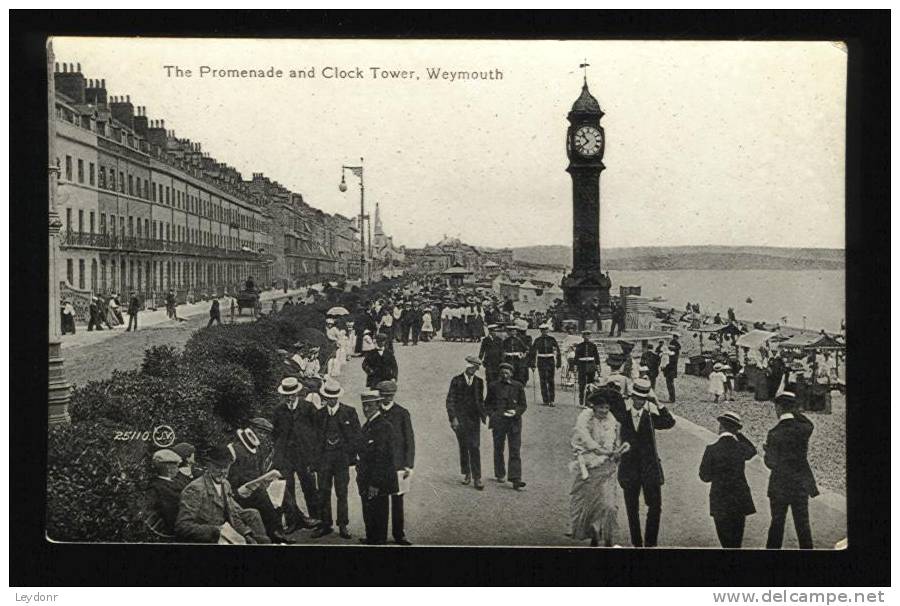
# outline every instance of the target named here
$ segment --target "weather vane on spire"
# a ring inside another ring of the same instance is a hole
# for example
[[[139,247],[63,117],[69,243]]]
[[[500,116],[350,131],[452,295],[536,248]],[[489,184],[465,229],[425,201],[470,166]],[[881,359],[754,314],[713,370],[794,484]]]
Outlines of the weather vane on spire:
[[[584,62],[579,65],[579,68],[583,68],[584,72],[584,82],[586,86],[586,80],[587,68],[591,64],[587,63],[588,62],[585,58]]]

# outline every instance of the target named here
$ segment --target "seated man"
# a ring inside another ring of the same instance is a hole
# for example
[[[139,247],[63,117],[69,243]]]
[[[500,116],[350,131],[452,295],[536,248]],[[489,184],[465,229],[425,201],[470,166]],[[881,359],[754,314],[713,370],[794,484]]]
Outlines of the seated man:
[[[227,447],[221,446],[213,449],[208,457],[206,474],[191,482],[182,492],[175,527],[176,535],[184,540],[201,543],[238,542],[266,544],[270,543],[258,511],[243,508],[234,500],[231,486],[226,478],[233,460],[231,453]]]
[[[159,523],[153,525],[153,529],[161,534],[174,535],[175,522],[178,511],[181,492],[184,485],[177,482],[175,478],[178,474],[178,467],[181,462],[181,457],[173,451],[168,449],[161,449],[154,453],[152,459],[153,468],[157,475],[149,481],[149,486],[151,495],[151,508],[159,517]]]

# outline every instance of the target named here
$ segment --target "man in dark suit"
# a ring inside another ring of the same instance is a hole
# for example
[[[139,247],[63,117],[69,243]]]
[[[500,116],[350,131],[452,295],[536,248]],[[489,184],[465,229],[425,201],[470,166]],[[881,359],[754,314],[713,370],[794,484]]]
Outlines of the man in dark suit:
[[[331,502],[332,486],[337,498],[337,521],[341,538],[349,539],[353,536],[348,532],[349,518],[348,498],[349,468],[355,466],[360,429],[358,417],[355,409],[338,401],[344,390],[336,380],[329,378],[321,387],[319,393],[324,406],[317,412],[317,470],[319,481],[319,500],[321,524],[317,530],[312,533],[312,538],[318,538],[333,532],[333,522]]]
[[[466,356],[467,367],[463,373],[454,377],[451,381],[446,401],[446,407],[450,423],[458,441],[460,461],[460,472],[463,476],[462,484],[467,485],[474,480],[474,487],[478,490],[483,490],[480,453],[480,425],[488,420],[484,405],[484,382],[476,374],[481,364],[480,357]]]
[[[662,369],[662,373],[665,379],[669,398],[669,403],[674,403],[676,399],[675,381],[678,371],[678,361],[679,357],[678,352],[670,347],[666,352],[668,361]]]
[[[500,365],[501,378],[489,385],[485,401],[485,410],[489,417],[493,438],[495,479],[500,482],[506,482],[507,470],[504,451],[507,441],[509,446],[509,479],[514,489],[519,491],[527,485],[522,480],[521,450],[522,417],[527,407],[524,386],[513,378],[513,366],[505,362]]]
[[[649,345],[644,348],[640,361],[641,365],[647,367],[647,374],[651,384],[651,389],[655,390],[656,386],[656,380],[660,372],[661,354],[661,344],[655,349]]]
[[[764,462],[771,471],[767,494],[770,500],[771,520],[766,547],[770,549],[781,549],[787,510],[791,509],[800,549],[812,549],[813,545],[808,510],[808,499],[819,494],[813,474],[808,461],[808,443],[814,428],[812,422],[796,410],[796,396],[791,392],[784,392],[775,399],[776,412],[779,416],[779,423],[769,431],[764,446]]]
[[[386,335],[379,333],[376,337],[376,344],[377,348],[367,353],[362,364],[362,369],[367,374],[366,385],[368,388],[372,388],[382,381],[398,379],[398,366],[393,351],[387,348],[388,338]]]
[[[313,403],[300,397],[305,388],[296,377],[285,377],[278,388],[278,393],[283,396],[282,401],[275,409],[272,417],[274,449],[272,466],[280,471],[286,482],[285,496],[282,509],[285,513],[288,534],[298,527],[311,528],[319,524],[318,513],[318,497],[315,478],[317,444],[316,439],[316,416],[317,409]],[[296,499],[296,485],[298,479],[308,510],[308,515],[301,510]]]
[[[540,324],[540,335],[532,344],[530,354],[530,367],[537,370],[539,378],[542,398],[544,405],[555,406],[555,370],[561,367],[561,352],[556,339],[549,335],[550,323]]]
[[[103,330],[101,323],[104,320],[101,318],[101,314],[98,297],[92,295],[89,307],[89,321],[87,331],[93,331],[95,327],[99,331]]]
[[[495,323],[488,326],[489,335],[482,339],[480,350],[478,356],[481,360],[484,367],[486,380],[488,384],[493,383],[499,376],[499,367],[503,360],[503,340],[499,338],[498,333],[499,326]]]
[[[226,522],[232,527],[236,534],[243,536],[241,540],[247,543],[268,544],[270,542],[259,514],[255,509],[242,508],[234,499],[231,486],[227,479],[228,474],[233,458],[226,446],[219,446],[212,449],[207,458],[207,471],[203,476],[193,481],[182,491],[175,525],[176,535],[190,542],[215,543],[223,539],[222,530]]]
[[[380,395],[381,414],[393,427],[397,434],[397,440],[398,458],[396,472],[403,475],[404,480],[408,479],[414,470],[415,450],[415,439],[409,411],[394,401],[397,385],[394,380],[378,382],[376,389]],[[407,546],[412,544],[405,537],[404,520],[404,494],[391,494],[390,502],[392,525],[392,536],[395,544]]]
[[[361,430],[358,446],[357,482],[362,504],[362,512],[367,536],[359,542],[366,544],[385,544],[387,539],[389,508],[389,495],[394,495],[399,489],[396,468],[400,453],[398,433],[381,408],[381,397],[378,391],[369,391],[361,394],[363,414],[367,419]]]
[[[585,388],[588,384],[593,383],[600,363],[599,352],[595,344],[590,341],[591,332],[588,330],[582,330],[583,341],[575,346],[575,361],[577,369],[579,405],[584,406]]]
[[[515,325],[511,324],[506,327],[510,335],[503,342],[503,348],[504,362],[513,366],[513,373],[512,378],[524,386],[527,385],[529,375],[528,360],[529,345],[520,333],[519,329]]]
[[[623,492],[632,544],[636,547],[656,547],[661,514],[661,487],[665,480],[657,449],[655,431],[669,429],[675,425],[675,420],[666,408],[651,401],[652,394],[649,380],[638,378],[632,384],[630,401],[625,408],[611,411],[621,423],[621,440],[630,444],[629,450],[623,454],[618,470],[618,480]],[[642,491],[648,508],[645,535],[642,539],[639,511],[639,499]]]
[[[721,546],[725,548],[740,548],[742,544],[746,516],[756,512],[745,473],[745,462],[753,458],[757,452],[755,446],[741,433],[742,423],[737,413],[727,412],[717,417],[719,424],[719,437],[716,442],[706,447],[699,469],[699,476],[702,481],[711,483],[709,500],[710,510]]]
[[[138,328],[138,315],[140,308],[140,302],[135,292],[136,291],[131,291],[127,312],[129,315],[129,321],[125,332],[133,330],[136,331]]]

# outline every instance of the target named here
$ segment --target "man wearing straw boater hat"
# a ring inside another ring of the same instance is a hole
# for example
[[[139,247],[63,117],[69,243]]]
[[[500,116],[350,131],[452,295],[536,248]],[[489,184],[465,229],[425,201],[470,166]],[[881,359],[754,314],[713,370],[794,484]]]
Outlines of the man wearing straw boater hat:
[[[745,474],[745,462],[753,458],[757,452],[756,447],[741,433],[742,423],[740,416],[730,410],[717,417],[719,424],[719,435],[716,442],[706,447],[699,469],[699,476],[702,481],[710,483],[709,508],[721,546],[725,548],[740,548],[742,544],[746,516],[756,512],[750,489]]]
[[[767,494],[770,500],[771,520],[766,547],[770,549],[781,549],[787,510],[791,509],[800,549],[812,549],[813,545],[808,510],[808,498],[817,496],[819,492],[808,459],[808,444],[814,428],[812,422],[797,410],[795,393],[785,391],[775,397],[775,408],[779,418],[778,424],[769,431],[763,447],[765,464],[771,471]]]
[[[349,468],[356,464],[356,451],[360,430],[358,415],[355,409],[339,402],[339,398],[344,394],[341,384],[329,377],[320,388],[319,392],[323,405],[317,412],[316,424],[318,432],[316,461],[319,484],[319,504],[321,512],[321,525],[311,536],[317,538],[333,533],[333,524],[331,500],[332,486],[337,499],[337,520],[340,536],[346,539],[353,538],[348,530],[349,520],[348,496],[349,476]]]
[[[655,431],[669,429],[675,425],[675,420],[666,408],[654,402],[649,380],[638,378],[631,385],[630,400],[624,410],[614,411],[620,418],[622,442],[629,442],[630,448],[622,457],[618,471],[618,479],[623,491],[632,544],[636,547],[656,547],[661,515],[661,488],[664,478],[656,443]],[[639,510],[639,499],[642,492],[648,509],[645,534],[642,538]]]
[[[290,533],[298,527],[311,528],[318,525],[318,495],[315,476],[316,460],[316,408],[314,404],[303,397],[304,385],[295,377],[284,377],[277,390],[282,400],[273,412],[272,423],[272,437],[274,444],[272,467],[280,471],[286,482],[285,495],[282,508],[286,519],[286,533]],[[296,484],[298,480],[308,509],[308,514],[303,512],[296,499]]]
[[[545,322],[539,326],[540,335],[532,344],[530,354],[530,367],[537,370],[539,378],[543,404],[549,406],[555,406],[555,373],[561,366],[561,354],[559,345],[554,337],[549,335],[550,324]]]
[[[387,539],[389,508],[389,496],[399,491],[396,464],[398,448],[398,434],[381,409],[382,397],[378,391],[373,390],[361,393],[361,403],[366,422],[362,428],[357,469],[357,484],[362,503],[362,509],[366,535],[360,542],[366,544],[385,544]]]
[[[463,477],[462,484],[467,485],[474,481],[475,490],[483,490],[480,451],[480,425],[488,420],[484,405],[484,382],[476,374],[482,361],[476,356],[466,356],[466,369],[451,380],[446,400],[446,407],[450,424],[456,436],[459,448],[460,472]]]

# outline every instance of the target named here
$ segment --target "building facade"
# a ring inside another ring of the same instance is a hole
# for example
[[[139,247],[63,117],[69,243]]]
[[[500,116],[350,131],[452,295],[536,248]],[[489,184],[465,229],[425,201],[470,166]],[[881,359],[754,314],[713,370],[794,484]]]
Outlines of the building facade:
[[[171,289],[180,303],[236,291],[250,275],[260,287],[303,284],[320,279],[359,279],[361,263],[359,233],[352,218],[328,214],[305,203],[302,196],[257,172],[247,181],[236,169],[202,151],[201,144],[176,137],[163,120],[150,120],[144,107],[133,105],[130,96],[108,96],[105,79],[86,79],[79,64],[57,64],[54,72],[56,148],[59,182],[57,204],[62,224],[58,267],[63,297],[76,303],[77,314],[83,318],[90,295],[135,292],[146,306],[160,306]]]

